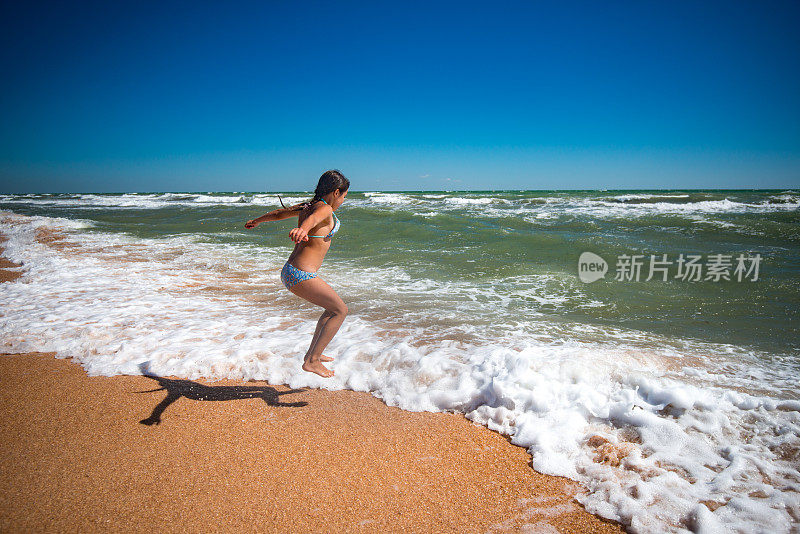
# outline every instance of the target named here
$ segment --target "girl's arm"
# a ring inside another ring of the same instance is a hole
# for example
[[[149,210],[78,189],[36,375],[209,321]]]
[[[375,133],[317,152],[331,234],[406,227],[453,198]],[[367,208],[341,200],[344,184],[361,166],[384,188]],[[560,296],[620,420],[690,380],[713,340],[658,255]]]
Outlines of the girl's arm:
[[[308,233],[313,228],[328,218],[331,214],[333,210],[329,205],[320,203],[315,207],[313,212],[309,216],[305,218],[302,224],[298,227],[290,231],[290,238],[296,243],[309,240]]]
[[[288,208],[282,208],[274,210],[252,220],[245,222],[245,228],[250,229],[254,228],[262,222],[282,220],[294,216],[298,216],[300,212],[299,204]]]

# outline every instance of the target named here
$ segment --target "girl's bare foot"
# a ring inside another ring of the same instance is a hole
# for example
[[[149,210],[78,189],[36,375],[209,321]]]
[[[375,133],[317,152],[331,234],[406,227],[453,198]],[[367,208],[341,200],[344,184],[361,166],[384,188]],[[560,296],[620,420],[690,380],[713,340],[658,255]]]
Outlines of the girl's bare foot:
[[[335,361],[334,360],[334,358],[323,355],[320,356],[320,361],[325,362]]]
[[[305,361],[302,366],[302,369],[306,371],[315,373],[325,378],[332,377],[335,372],[327,368],[319,361]]]

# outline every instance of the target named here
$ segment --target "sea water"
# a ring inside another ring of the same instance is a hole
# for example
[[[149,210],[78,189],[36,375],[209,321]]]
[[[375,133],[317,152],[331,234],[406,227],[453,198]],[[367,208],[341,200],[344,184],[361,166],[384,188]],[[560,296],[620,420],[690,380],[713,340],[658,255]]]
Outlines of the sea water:
[[[619,521],[633,531],[792,532],[800,526],[800,191],[480,191],[351,192],[337,213],[343,222],[319,273],[347,303],[350,314],[325,353],[334,357],[335,376],[327,380],[299,369],[321,310],[284,290],[278,272],[291,251],[291,219],[244,230],[242,223],[280,205],[275,193],[189,193],[0,195],[0,231],[7,236],[6,256],[21,265],[22,278],[0,285],[0,340],[3,352],[52,351],[80,362],[91,375],[154,373],[196,379],[236,378],[302,387],[367,391],[400,409],[460,412],[530,450],[534,470],[575,479],[585,488],[579,499],[589,511]],[[578,259],[587,251],[606,262],[605,275],[592,283],[583,282]],[[286,204],[310,198],[307,192],[280,193]],[[701,270],[687,275],[684,262],[694,257]]]

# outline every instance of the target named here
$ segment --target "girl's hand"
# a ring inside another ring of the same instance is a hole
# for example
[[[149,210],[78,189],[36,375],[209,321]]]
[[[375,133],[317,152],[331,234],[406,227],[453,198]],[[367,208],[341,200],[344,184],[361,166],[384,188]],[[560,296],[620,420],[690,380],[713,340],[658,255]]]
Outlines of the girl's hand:
[[[247,229],[251,229],[256,227],[259,223],[254,220],[250,220],[246,222],[244,226]]]
[[[298,227],[291,230],[289,235],[291,240],[296,243],[300,243],[302,241],[308,241],[309,239],[306,231],[299,227]]]

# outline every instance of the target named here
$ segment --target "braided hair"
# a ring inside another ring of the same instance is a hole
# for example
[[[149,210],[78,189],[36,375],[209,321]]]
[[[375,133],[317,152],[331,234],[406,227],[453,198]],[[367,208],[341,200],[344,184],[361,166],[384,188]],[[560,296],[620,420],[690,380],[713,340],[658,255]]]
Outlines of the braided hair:
[[[338,190],[345,192],[349,189],[350,183],[348,179],[337,169],[325,171],[319,179],[314,195],[311,200],[303,202],[292,207],[292,211],[301,211],[311,206],[320,200],[329,193]],[[287,209],[283,203],[279,196],[279,200],[284,208]]]

